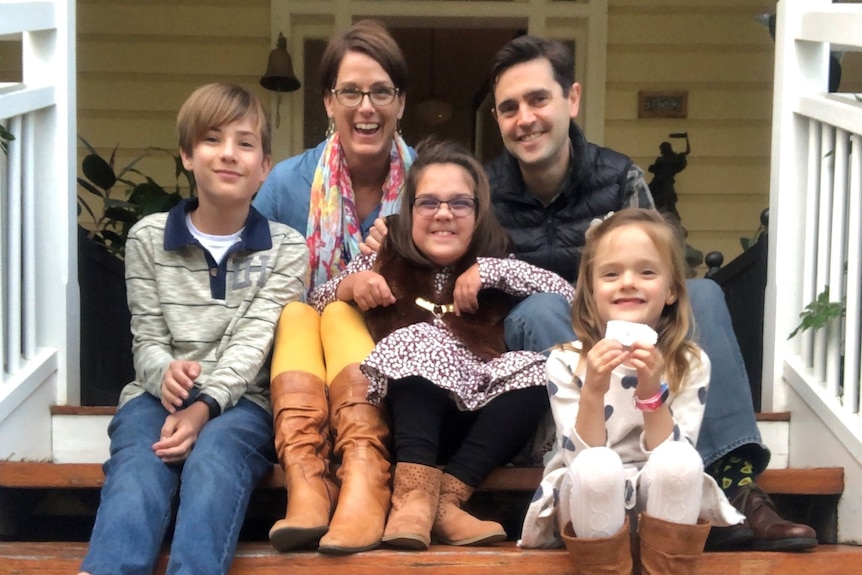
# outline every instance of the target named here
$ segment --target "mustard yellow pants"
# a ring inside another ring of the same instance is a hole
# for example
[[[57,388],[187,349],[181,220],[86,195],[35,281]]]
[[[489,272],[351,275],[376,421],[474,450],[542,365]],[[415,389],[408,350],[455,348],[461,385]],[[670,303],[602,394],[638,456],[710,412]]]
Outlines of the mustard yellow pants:
[[[335,376],[349,364],[362,362],[373,349],[374,344],[360,312],[351,305],[340,301],[329,304],[321,315],[309,305],[298,302],[291,302],[283,309],[278,323],[274,345],[271,374],[272,378],[286,371],[304,371],[318,376],[329,385]]]

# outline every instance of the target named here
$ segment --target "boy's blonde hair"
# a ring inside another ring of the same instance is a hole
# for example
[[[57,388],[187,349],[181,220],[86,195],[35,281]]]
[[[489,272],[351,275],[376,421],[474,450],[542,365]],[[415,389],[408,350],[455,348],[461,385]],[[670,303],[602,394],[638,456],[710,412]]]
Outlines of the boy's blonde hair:
[[[673,304],[666,304],[656,327],[658,335],[657,347],[664,357],[666,374],[671,388],[675,393],[685,384],[690,370],[689,357],[699,357],[695,344],[688,340],[689,329],[693,327],[693,319],[685,281],[684,244],[680,230],[655,210],[636,208],[620,210],[597,225],[593,225],[586,233],[586,242],[582,253],[574,301],[572,307],[572,323],[576,334],[583,347],[584,354],[604,337],[604,325],[599,317],[593,285],[596,264],[595,257],[599,243],[612,231],[628,226],[637,226],[651,239],[671,274],[670,291],[677,297]]]
[[[264,157],[271,156],[271,133],[268,119],[258,97],[241,86],[222,83],[212,83],[197,88],[186,100],[179,111],[176,124],[179,140],[179,148],[191,157],[195,145],[202,139],[210,129],[223,126],[239,120],[248,118],[259,132]]]

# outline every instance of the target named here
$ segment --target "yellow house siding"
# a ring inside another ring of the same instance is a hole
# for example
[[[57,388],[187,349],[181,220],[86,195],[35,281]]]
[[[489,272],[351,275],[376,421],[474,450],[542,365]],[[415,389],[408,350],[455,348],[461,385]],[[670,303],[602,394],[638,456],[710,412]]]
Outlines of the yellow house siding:
[[[180,105],[195,88],[205,83],[219,81],[238,83],[257,93],[268,107],[270,94],[257,82],[264,72],[270,45],[270,0],[247,0],[242,2],[210,0],[135,1],[131,0],[110,1],[78,0],[78,133],[105,155],[118,145],[116,165],[123,166],[152,146],[176,150],[175,117]],[[168,189],[174,185],[173,163],[165,154],[155,153],[141,161],[138,167]],[[81,146],[78,157],[87,153]]]
[[[20,40],[9,40],[0,41],[0,83],[11,82],[20,82],[22,74],[22,46]]]
[[[605,144],[630,155],[645,171],[659,154],[659,143],[670,140],[676,151],[684,151],[684,140],[667,138],[671,132],[689,132],[692,149],[687,168],[676,177],[677,206],[689,234],[688,243],[705,253],[716,249],[724,253],[726,263],[741,252],[739,238],[751,236],[759,222],[759,214],[768,205],[774,45],[766,28],[755,20],[754,15],[774,10],[774,2],[683,0],[609,0]],[[637,95],[639,91],[687,90],[689,111],[685,119],[638,119],[637,114]],[[648,183],[652,175],[646,172]]]
[[[671,132],[688,131],[693,146],[687,169],[677,176],[678,205],[692,245],[702,251],[721,250],[728,261],[740,252],[739,237],[750,235],[758,223],[758,215],[768,202],[768,189],[774,46],[766,30],[753,16],[775,9],[772,0],[609,0],[608,9],[607,81],[604,143],[632,156],[645,171],[658,154],[658,146]],[[175,148],[174,117],[183,99],[199,84],[214,81],[237,82],[257,92],[268,107],[272,96],[258,85],[271,46],[270,0],[178,0],[141,2],[134,0],[82,0],[78,2],[79,132],[105,154],[118,144],[117,165],[123,165],[150,146]],[[689,91],[687,119],[637,119],[637,91],[676,89]],[[140,168],[166,186],[173,185],[172,165],[165,155],[156,155],[141,162]],[[859,68],[858,60],[847,59],[846,68]],[[418,73],[414,77],[417,96],[421,84]],[[294,62],[296,74],[301,74],[301,63]],[[674,148],[680,150],[681,140],[673,140]],[[0,74],[6,68],[0,59]]]

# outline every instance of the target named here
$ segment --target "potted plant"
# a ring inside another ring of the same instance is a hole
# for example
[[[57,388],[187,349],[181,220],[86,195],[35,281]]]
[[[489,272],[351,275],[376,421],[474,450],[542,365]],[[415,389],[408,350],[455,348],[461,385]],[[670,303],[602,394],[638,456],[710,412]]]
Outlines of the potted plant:
[[[87,213],[94,223],[91,229],[78,226],[78,276],[80,292],[80,365],[82,405],[116,405],[121,388],[135,377],[131,349],[130,316],[127,304],[123,261],[127,235],[133,224],[148,214],[168,210],[182,200],[182,181],[192,196],[196,190],[192,174],[184,168],[178,155],[163,149],[151,148],[119,170],[115,169],[115,147],[107,161],[85,139],[78,137],[89,153],[81,161],[81,174],[77,180],[80,187],[78,197],[79,214]],[[163,153],[171,157],[175,166],[175,185],[172,191],[167,190],[135,167],[141,159],[155,153]],[[90,194],[81,194],[84,189]]]

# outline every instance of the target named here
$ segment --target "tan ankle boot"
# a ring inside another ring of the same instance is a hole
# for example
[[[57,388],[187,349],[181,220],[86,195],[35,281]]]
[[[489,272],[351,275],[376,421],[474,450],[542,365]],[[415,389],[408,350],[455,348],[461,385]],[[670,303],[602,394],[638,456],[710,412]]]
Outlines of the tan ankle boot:
[[[639,519],[638,531],[640,536],[640,559],[642,568],[641,575],[694,575],[697,571],[697,562],[702,553],[710,527],[709,523],[701,520],[695,525],[682,524],[665,521],[642,513]]]
[[[633,571],[633,562],[631,548],[630,522],[627,514],[623,527],[615,534],[609,537],[599,538],[578,538],[574,532],[570,522],[566,525],[561,535],[575,569],[574,575],[631,575]]]
[[[442,475],[439,499],[432,531],[435,537],[445,544],[462,546],[471,545],[479,546],[488,545],[502,541],[506,539],[506,532],[498,522],[480,520],[461,509],[462,505],[467,502],[474,492],[474,488],[467,485],[448,473]]]
[[[358,364],[351,364],[344,368],[330,384],[331,427],[334,438],[334,453],[343,460],[337,473],[341,486],[338,502],[327,533],[320,541],[319,551],[323,553],[354,553],[379,547],[391,499],[389,449],[390,433],[384,410],[367,402],[368,379],[360,372]]]
[[[338,489],[330,479],[328,457],[330,452],[328,410],[325,384],[321,379],[307,372],[289,371],[280,374],[272,380],[271,389],[275,434],[275,445],[279,460],[285,472],[285,484],[288,498],[285,518],[276,522],[269,532],[270,542],[280,552],[301,547],[316,546],[320,538],[327,531],[331,513],[338,495]]]
[[[381,540],[393,546],[416,550],[427,550],[430,544],[430,536],[438,501],[442,471],[435,467],[409,463],[398,463],[395,468],[394,487],[392,498],[392,508]]]

